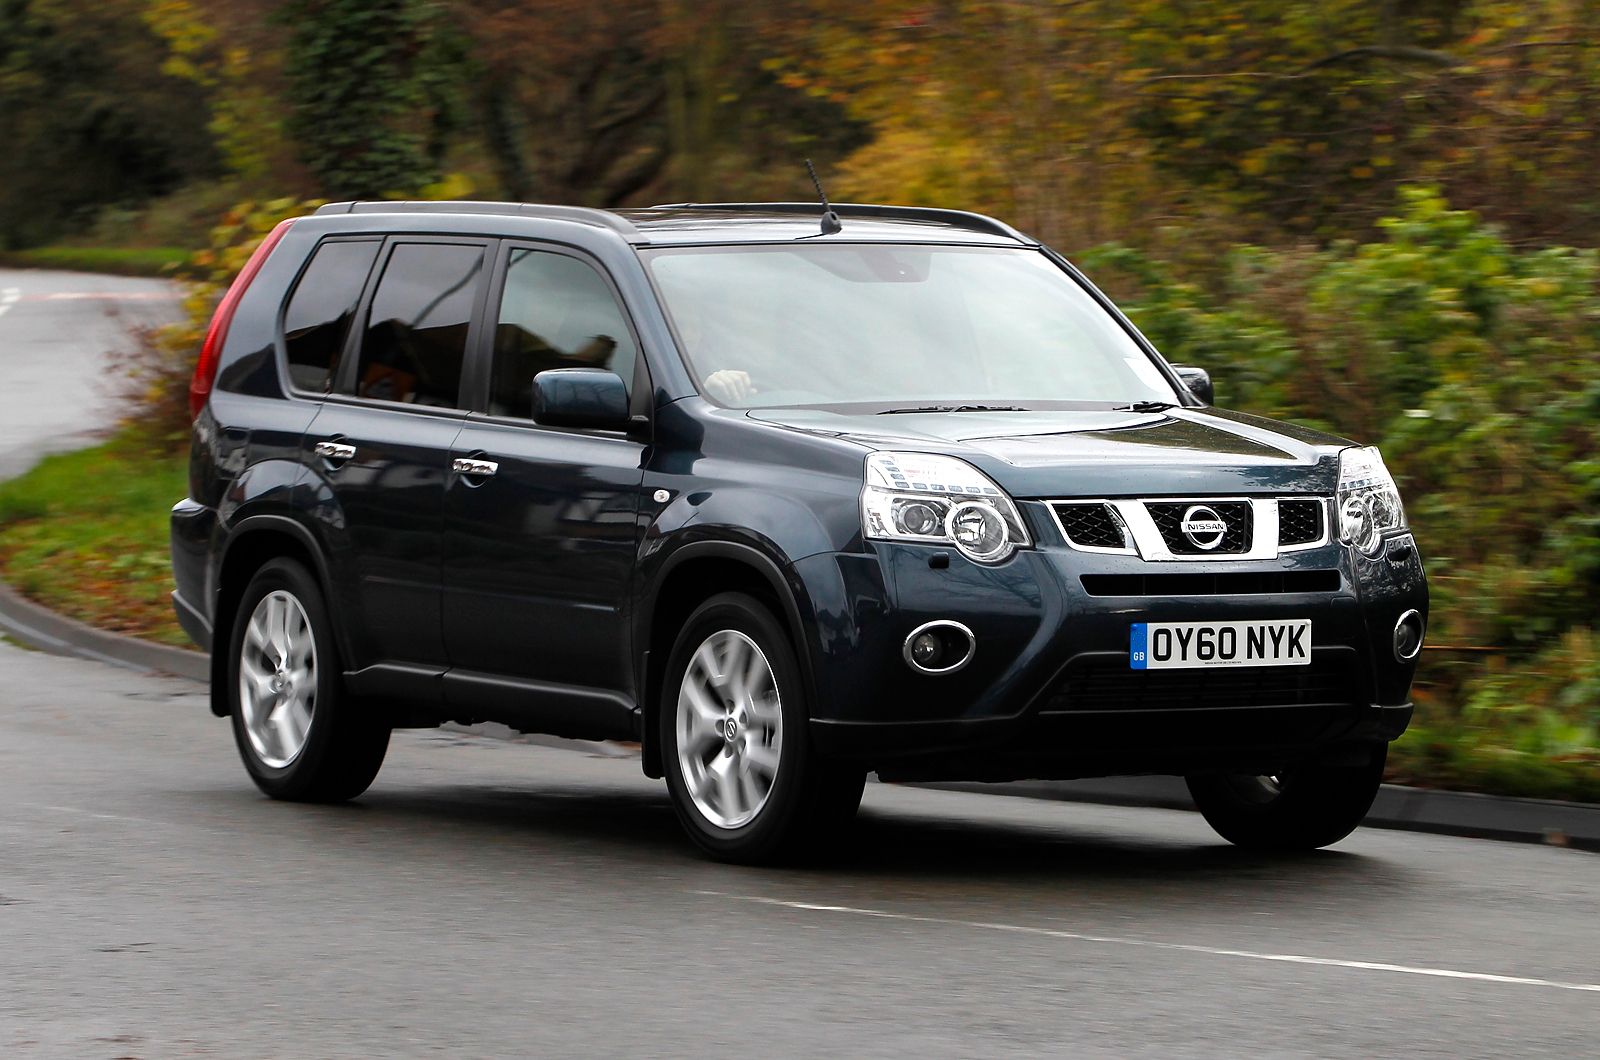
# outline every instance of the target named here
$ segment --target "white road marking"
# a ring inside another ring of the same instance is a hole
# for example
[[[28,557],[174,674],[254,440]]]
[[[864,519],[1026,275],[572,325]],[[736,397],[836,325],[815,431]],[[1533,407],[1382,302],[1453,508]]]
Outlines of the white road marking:
[[[1257,960],[1407,974],[1600,993],[1600,985],[1385,963],[1271,953],[1088,934],[1019,925],[923,916],[846,906],[787,901],[768,897],[735,895],[712,891],[693,891],[697,894],[806,911],[821,912],[1005,932],[1111,945],[1127,946]]]
[[[21,297],[19,289],[15,288],[0,289],[0,315],[4,315]]]

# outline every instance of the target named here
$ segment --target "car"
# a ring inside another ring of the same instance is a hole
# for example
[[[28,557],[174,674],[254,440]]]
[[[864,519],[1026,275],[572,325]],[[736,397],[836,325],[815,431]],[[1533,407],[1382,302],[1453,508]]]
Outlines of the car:
[[[193,440],[188,496],[172,510],[174,605],[186,631],[211,654],[211,711],[230,722],[248,775],[275,799],[337,801],[359,796],[376,777],[393,729],[494,721],[526,733],[639,742],[644,773],[664,780],[687,835],[713,858],[759,863],[828,850],[856,812],[870,772],[885,782],[1055,779],[1180,774],[1215,831],[1244,847],[1305,850],[1339,841],[1361,822],[1383,777],[1388,743],[1404,732],[1428,608],[1424,569],[1395,484],[1376,449],[1303,427],[1217,408],[1204,370],[1169,364],[1110,301],[1061,255],[993,218],[958,211],[869,205],[687,204],[617,211],[510,203],[363,202],[328,204],[266,236],[219,305],[192,382]]]

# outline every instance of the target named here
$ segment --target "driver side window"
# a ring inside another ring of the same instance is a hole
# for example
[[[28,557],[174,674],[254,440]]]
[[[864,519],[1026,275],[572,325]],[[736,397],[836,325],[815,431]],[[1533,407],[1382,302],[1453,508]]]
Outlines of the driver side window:
[[[620,376],[631,392],[637,351],[633,336],[608,284],[594,267],[576,258],[553,252],[513,249],[510,256],[498,318],[492,367],[489,410],[492,415],[532,419],[532,384],[534,375],[547,369],[570,367],[603,367]]]

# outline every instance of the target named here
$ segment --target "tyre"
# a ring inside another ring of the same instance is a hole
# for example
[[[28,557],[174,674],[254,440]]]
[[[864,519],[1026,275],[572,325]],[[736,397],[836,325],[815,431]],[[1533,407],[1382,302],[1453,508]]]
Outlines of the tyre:
[[[660,737],[669,791],[683,827],[702,850],[721,861],[762,864],[819,852],[837,839],[859,807],[866,770],[827,761],[814,752],[808,734],[809,711],[794,651],[784,630],[768,608],[750,595],[726,592],[708,600],[696,609],[679,632],[666,669],[660,712]]]
[[[1348,836],[1361,822],[1373,803],[1383,777],[1388,747],[1380,744],[1367,765],[1354,767],[1303,766],[1274,776],[1210,775],[1186,777],[1191,794],[1200,812],[1217,833],[1237,846],[1266,850],[1308,850],[1327,846]]]
[[[245,767],[258,787],[272,798],[295,801],[336,802],[355,798],[370,786],[385,758],[390,732],[362,702],[347,695],[343,688],[340,660],[323,596],[315,579],[299,561],[279,557],[263,565],[252,578],[240,602],[230,636],[228,665],[233,733]]]

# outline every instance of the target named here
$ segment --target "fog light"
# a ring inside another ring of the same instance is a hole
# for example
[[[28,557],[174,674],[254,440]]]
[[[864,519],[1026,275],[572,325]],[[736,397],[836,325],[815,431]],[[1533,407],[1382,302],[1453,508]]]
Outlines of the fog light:
[[[924,669],[936,669],[944,654],[944,648],[938,637],[931,632],[923,632],[914,638],[911,645],[911,652],[913,663]]]
[[[975,652],[975,638],[970,629],[960,623],[949,620],[940,620],[920,626],[907,636],[903,646],[903,657],[911,668],[923,674],[938,675],[953,673],[963,668],[971,659]]]
[[[1423,643],[1424,625],[1419,613],[1415,610],[1408,610],[1397,620],[1393,634],[1393,650],[1397,661],[1406,662],[1414,660],[1419,654]]]

